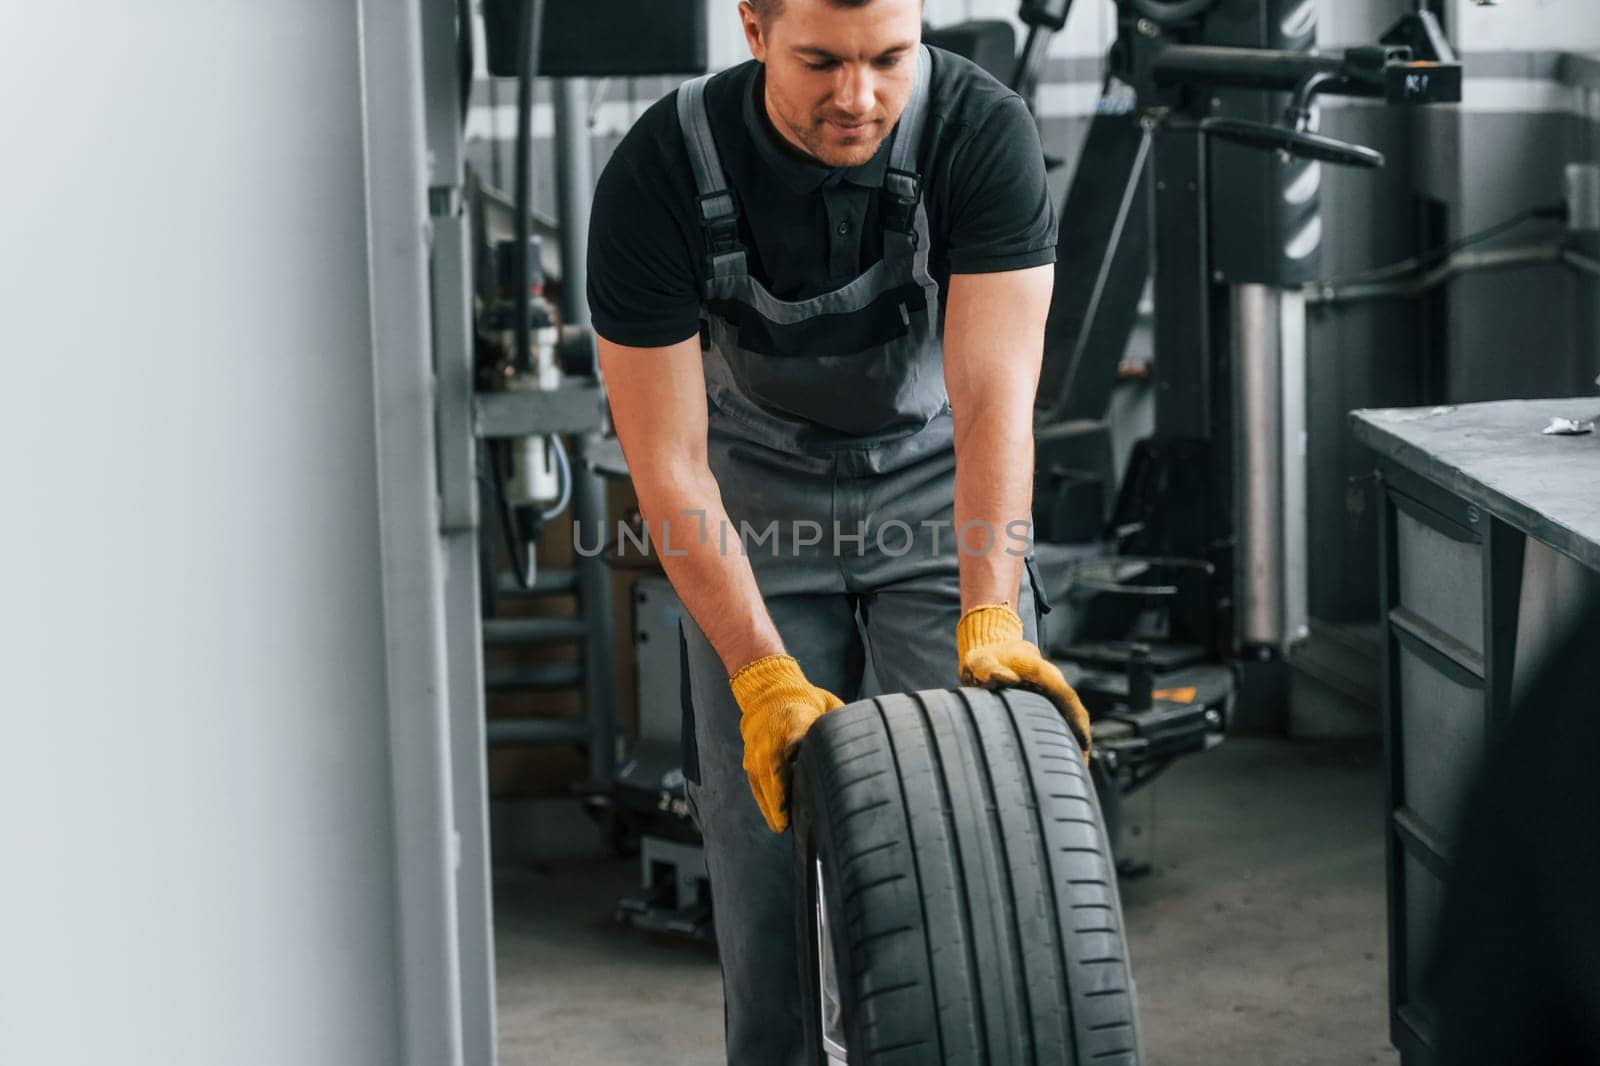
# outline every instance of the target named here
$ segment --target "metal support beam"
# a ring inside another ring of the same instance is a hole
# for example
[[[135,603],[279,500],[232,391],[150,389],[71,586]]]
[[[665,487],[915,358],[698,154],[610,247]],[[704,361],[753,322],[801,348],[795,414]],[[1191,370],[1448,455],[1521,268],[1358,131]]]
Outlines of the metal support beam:
[[[1233,289],[1233,325],[1236,396],[1237,520],[1238,555],[1236,589],[1238,639],[1244,644],[1284,651],[1307,634],[1307,607],[1305,456],[1305,329],[1303,297],[1297,292],[1252,283]]]
[[[457,23],[462,7],[454,0],[421,0],[422,57],[432,243],[430,268],[433,356],[436,395],[437,481],[446,578],[444,596],[449,752],[452,788],[462,1066],[493,1066],[497,1062],[491,870],[487,798],[488,786],[481,631],[481,573],[477,560],[479,510],[473,399],[473,341],[470,221],[466,215],[462,83],[457,35],[474,31]]]
[[[611,642],[612,620],[610,573],[606,553],[580,552],[575,562],[579,588],[579,609],[588,626],[582,652],[585,711],[589,728],[590,786],[609,788],[615,771],[614,677]],[[592,452],[600,440],[596,433],[579,438],[572,464],[574,541],[594,545],[602,535],[610,540],[605,478],[595,469]]]
[[[592,205],[594,182],[591,138],[588,123],[590,82],[582,78],[565,78],[555,82],[556,169],[558,212],[561,234],[561,308],[563,324],[586,327],[591,324],[586,291],[587,267],[587,236]]]
[[[454,857],[456,852],[446,616],[446,564],[439,533],[442,522],[435,477],[437,455],[428,269],[429,177],[427,158],[419,4],[360,0],[361,63],[372,355],[377,446],[377,504],[381,532],[382,622],[385,639],[398,911],[396,994],[401,998],[403,1066],[464,1066],[459,903]]]

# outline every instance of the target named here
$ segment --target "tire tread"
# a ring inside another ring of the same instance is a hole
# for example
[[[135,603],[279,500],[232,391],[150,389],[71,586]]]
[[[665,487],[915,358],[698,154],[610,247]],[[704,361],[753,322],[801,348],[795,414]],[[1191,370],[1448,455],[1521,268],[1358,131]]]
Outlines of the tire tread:
[[[998,693],[966,689],[889,695],[859,702],[824,716],[801,747],[795,793],[807,807],[795,820],[816,842],[826,877],[852,1066],[1137,1066],[1140,1060],[1136,1006],[1109,848],[1093,787],[1073,737],[1060,716],[1040,697],[1014,690]]]

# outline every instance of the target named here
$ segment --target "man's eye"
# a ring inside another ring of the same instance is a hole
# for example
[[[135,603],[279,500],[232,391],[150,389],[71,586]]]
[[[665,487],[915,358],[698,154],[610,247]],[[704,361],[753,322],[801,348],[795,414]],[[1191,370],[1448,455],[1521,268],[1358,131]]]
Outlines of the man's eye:
[[[819,63],[809,62],[804,65],[810,70],[820,72],[831,70],[837,65],[832,61],[825,61]]]
[[[901,56],[888,57],[880,58],[875,61],[875,66],[884,70],[892,69],[900,64]]]

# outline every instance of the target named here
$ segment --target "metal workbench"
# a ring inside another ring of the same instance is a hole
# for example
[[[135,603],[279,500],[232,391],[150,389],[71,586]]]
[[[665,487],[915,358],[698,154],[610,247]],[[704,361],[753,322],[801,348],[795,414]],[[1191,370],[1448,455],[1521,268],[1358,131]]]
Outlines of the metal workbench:
[[[1546,651],[1578,609],[1600,597],[1600,435],[1554,436],[1540,432],[1556,416],[1585,421],[1600,417],[1600,397],[1353,412],[1354,435],[1378,455],[1381,606],[1384,620],[1383,669],[1391,1034],[1406,1066],[1427,1066],[1434,1061],[1429,1006],[1422,982],[1464,794],[1496,732],[1507,727],[1512,706]]]

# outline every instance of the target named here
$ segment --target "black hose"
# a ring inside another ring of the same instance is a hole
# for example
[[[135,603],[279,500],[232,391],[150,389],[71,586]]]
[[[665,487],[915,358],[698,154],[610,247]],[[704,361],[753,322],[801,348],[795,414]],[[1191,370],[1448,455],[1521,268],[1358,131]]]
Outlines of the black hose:
[[[513,257],[516,286],[515,308],[516,346],[513,363],[518,373],[532,373],[530,325],[530,287],[532,278],[529,260],[532,206],[531,173],[533,96],[538,63],[539,36],[542,24],[543,0],[523,0],[519,44],[519,74],[514,205],[515,213],[515,244]]]
[[[1567,216],[1565,204],[1550,204],[1527,208],[1499,222],[1424,251],[1415,256],[1389,265],[1371,268],[1358,273],[1318,283],[1324,286],[1338,286],[1379,281],[1394,277],[1420,274],[1459,251],[1494,238],[1533,220],[1561,221]]]
[[[475,77],[476,57],[475,52],[471,0],[457,0],[457,54],[459,71],[460,113],[464,124],[469,111],[471,94]]]
[[[487,448],[501,532],[517,586],[524,591],[530,591],[533,585],[529,578],[530,564],[533,559],[532,547],[520,535],[517,521],[507,494],[508,479],[501,463],[499,441],[488,441]]]

